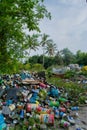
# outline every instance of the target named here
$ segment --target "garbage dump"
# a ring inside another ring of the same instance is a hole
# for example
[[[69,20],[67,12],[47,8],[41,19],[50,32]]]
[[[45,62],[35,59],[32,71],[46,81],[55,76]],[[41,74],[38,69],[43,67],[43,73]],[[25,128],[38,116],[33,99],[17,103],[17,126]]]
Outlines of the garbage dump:
[[[42,81],[37,78],[34,79],[34,76],[29,73],[23,72],[21,74],[7,75],[2,75],[0,79],[0,130],[12,130],[16,129],[19,130],[21,129],[26,130],[48,130],[48,128],[51,130],[51,126],[53,130],[54,128],[55,130],[55,123],[57,123],[57,128],[64,129],[68,128],[71,126],[75,126],[74,128],[77,130],[83,130],[76,124],[79,124],[75,121],[79,118],[78,112],[80,108],[79,106],[73,106],[72,102],[74,102],[70,99],[69,99],[68,95],[64,90],[62,87],[55,86],[52,84]],[[68,96],[64,97],[62,93],[64,93]]]

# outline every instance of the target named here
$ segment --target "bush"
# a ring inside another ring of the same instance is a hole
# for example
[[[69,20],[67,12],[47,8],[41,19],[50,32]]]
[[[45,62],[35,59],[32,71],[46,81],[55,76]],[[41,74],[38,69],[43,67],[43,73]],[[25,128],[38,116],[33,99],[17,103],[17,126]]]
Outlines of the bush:
[[[83,66],[82,69],[82,71],[87,71],[87,66]]]
[[[71,78],[75,76],[76,74],[76,72],[74,71],[70,71],[72,70],[66,72],[64,77],[67,78]]]
[[[44,70],[43,65],[39,64],[35,64],[33,65],[32,65],[31,69],[34,71],[38,71],[36,72]]]

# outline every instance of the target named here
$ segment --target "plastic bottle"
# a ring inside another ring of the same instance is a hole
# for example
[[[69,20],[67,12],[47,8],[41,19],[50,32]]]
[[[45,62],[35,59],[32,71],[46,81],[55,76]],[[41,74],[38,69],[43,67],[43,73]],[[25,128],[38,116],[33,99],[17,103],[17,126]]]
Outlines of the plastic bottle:
[[[62,112],[60,112],[59,115],[61,117],[65,117],[66,115],[66,113]]]
[[[47,88],[47,85],[43,83],[40,82],[39,85],[41,88]]]
[[[20,118],[23,119],[24,117],[24,110],[22,110],[24,109],[20,110]]]
[[[43,114],[50,114],[51,113],[51,109],[49,109],[38,106],[36,109],[37,112]]]
[[[56,108],[54,111],[55,117],[58,118],[59,118],[59,110]]]
[[[66,112],[66,108],[62,107],[61,108],[60,106],[59,111]]]
[[[32,104],[28,103],[26,109],[27,112],[30,112],[37,109],[38,105],[39,104]]]
[[[61,102],[67,102],[68,100],[64,98],[60,97],[59,100]]]
[[[54,114],[40,114],[40,120],[42,123],[53,124],[54,124]]]
[[[73,106],[75,107],[71,107],[71,109],[72,111],[79,110],[79,107],[77,106]]]
[[[58,107],[59,106],[59,102],[57,101],[50,101],[50,104],[48,104],[52,107],[54,106]]]
[[[70,125],[70,123],[62,119],[60,123],[62,127],[69,127]]]

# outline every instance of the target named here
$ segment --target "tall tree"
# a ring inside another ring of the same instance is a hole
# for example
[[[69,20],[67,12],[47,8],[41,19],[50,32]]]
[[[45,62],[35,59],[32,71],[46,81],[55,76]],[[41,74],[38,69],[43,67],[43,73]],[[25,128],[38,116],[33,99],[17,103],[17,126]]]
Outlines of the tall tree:
[[[26,38],[25,33],[23,30],[26,28],[30,31],[33,30],[40,31],[39,26],[39,21],[45,17],[50,18],[50,14],[46,9],[43,2],[45,1],[43,0],[0,0],[0,63],[2,63],[2,67],[7,63],[9,58],[13,59],[16,58],[16,59],[21,56],[24,49],[23,45]]]
[[[46,52],[49,56],[54,56],[55,53],[57,49],[57,47],[55,43],[54,44],[52,39],[51,43],[50,41],[45,48]]]
[[[52,39],[49,39],[49,35],[45,34],[42,35],[41,43],[40,43],[43,49],[43,67],[44,65],[44,61],[45,49],[48,44],[52,43]]]
[[[78,50],[76,54],[76,60],[78,64],[83,65],[87,65],[87,53],[83,52],[80,51],[82,50]]]
[[[61,50],[64,63],[67,65],[74,62],[75,61],[75,57],[73,53],[67,48],[63,48],[65,49]]]
[[[25,58],[27,55],[29,61],[29,57],[32,49],[33,50],[36,51],[38,48],[39,47],[39,43],[38,39],[39,35],[38,34],[34,34],[32,35],[30,37],[30,35],[27,37],[26,42],[24,45],[25,50],[26,49],[24,52],[25,52]]]
[[[58,65],[63,65],[63,59],[61,53],[61,49],[60,51],[58,50],[56,54],[54,60],[55,58],[55,63]]]

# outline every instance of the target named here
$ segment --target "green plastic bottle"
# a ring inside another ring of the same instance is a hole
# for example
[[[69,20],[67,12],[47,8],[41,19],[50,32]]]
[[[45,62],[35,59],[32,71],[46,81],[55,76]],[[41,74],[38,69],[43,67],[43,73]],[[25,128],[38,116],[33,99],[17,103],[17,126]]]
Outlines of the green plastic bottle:
[[[56,106],[57,108],[59,106],[59,102],[57,101],[50,101],[50,105],[49,103],[50,107]]]
[[[61,102],[67,102],[68,100],[64,98],[60,97],[59,100]]]

